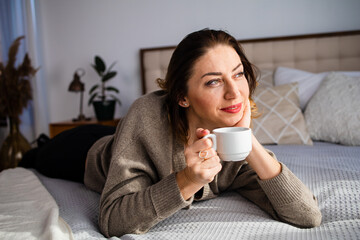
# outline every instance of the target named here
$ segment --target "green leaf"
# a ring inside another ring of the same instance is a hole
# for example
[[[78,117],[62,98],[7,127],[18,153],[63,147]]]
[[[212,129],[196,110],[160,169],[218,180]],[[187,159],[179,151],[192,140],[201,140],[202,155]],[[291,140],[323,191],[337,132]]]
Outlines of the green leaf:
[[[117,88],[110,86],[105,88],[107,89],[105,90],[110,91],[112,91],[118,93],[119,93],[119,90]]]
[[[106,69],[106,65],[105,63],[100,56],[95,56],[95,62],[96,68],[98,72],[103,73]]]
[[[90,65],[94,68],[93,69],[97,72],[99,76],[103,76],[102,75],[101,71],[100,73],[95,64]]]
[[[112,72],[108,72],[102,79],[102,82],[105,82],[116,76],[117,72],[113,71]]]
[[[115,99],[116,101],[119,105],[120,107],[122,105],[121,101],[119,99]]]
[[[108,72],[110,72],[113,67],[116,63],[116,60],[115,63],[114,61],[108,69]]]
[[[91,95],[98,87],[99,89],[99,85],[97,84],[95,85],[89,90],[89,94]]]
[[[113,99],[121,106],[122,104],[119,98],[116,96],[112,94],[110,94],[110,97]]]
[[[92,95],[91,96],[89,100],[88,103],[89,107],[93,102],[96,97],[97,97],[98,93],[95,93]]]

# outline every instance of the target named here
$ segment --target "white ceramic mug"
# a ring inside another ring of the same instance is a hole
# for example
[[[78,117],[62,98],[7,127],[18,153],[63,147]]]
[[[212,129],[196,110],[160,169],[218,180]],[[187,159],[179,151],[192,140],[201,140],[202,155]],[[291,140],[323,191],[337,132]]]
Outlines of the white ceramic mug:
[[[203,137],[206,138],[211,138],[213,142],[212,148],[216,150],[221,160],[226,161],[239,161],[245,159],[249,154],[252,149],[252,136],[250,128],[238,127],[226,127],[224,128],[220,128],[214,129],[212,134],[209,134]]]

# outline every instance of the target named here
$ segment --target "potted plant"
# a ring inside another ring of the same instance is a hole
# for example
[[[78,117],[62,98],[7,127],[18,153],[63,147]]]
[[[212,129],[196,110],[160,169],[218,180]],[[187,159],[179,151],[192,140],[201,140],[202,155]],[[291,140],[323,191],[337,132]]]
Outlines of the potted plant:
[[[115,107],[116,101],[121,107],[121,102],[119,98],[115,94],[119,94],[119,90],[113,86],[107,86],[106,83],[117,75],[117,72],[112,70],[112,69],[116,62],[112,63],[108,69],[103,59],[99,56],[94,56],[94,62],[92,66],[99,76],[100,78],[100,83],[95,85],[89,90],[90,98],[88,102],[89,106],[92,104],[94,107],[96,117],[99,121],[110,120],[114,118]]]

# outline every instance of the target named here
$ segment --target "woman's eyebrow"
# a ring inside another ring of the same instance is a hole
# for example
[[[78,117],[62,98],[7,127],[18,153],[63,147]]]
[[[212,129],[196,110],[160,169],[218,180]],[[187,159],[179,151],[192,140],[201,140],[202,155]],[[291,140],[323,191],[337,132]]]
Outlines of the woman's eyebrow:
[[[222,73],[220,72],[208,72],[210,73],[206,73],[200,77],[203,78],[203,77],[211,75],[218,76],[222,75]]]
[[[232,71],[234,72],[236,70],[243,64],[241,63],[239,63]]]
[[[210,73],[206,73],[200,77],[202,78],[206,76],[210,76],[208,75],[213,76],[219,76],[223,74],[220,72],[208,72]],[[233,72],[237,69],[243,64],[241,63],[240,63],[232,70]]]

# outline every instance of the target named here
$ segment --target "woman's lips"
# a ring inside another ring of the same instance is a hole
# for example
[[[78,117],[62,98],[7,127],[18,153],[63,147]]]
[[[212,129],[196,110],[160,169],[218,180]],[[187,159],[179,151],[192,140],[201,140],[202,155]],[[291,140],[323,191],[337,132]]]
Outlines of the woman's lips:
[[[221,110],[226,112],[229,113],[236,113],[240,112],[240,111],[242,107],[242,103],[239,103],[239,104],[228,106],[230,107],[222,108]]]

